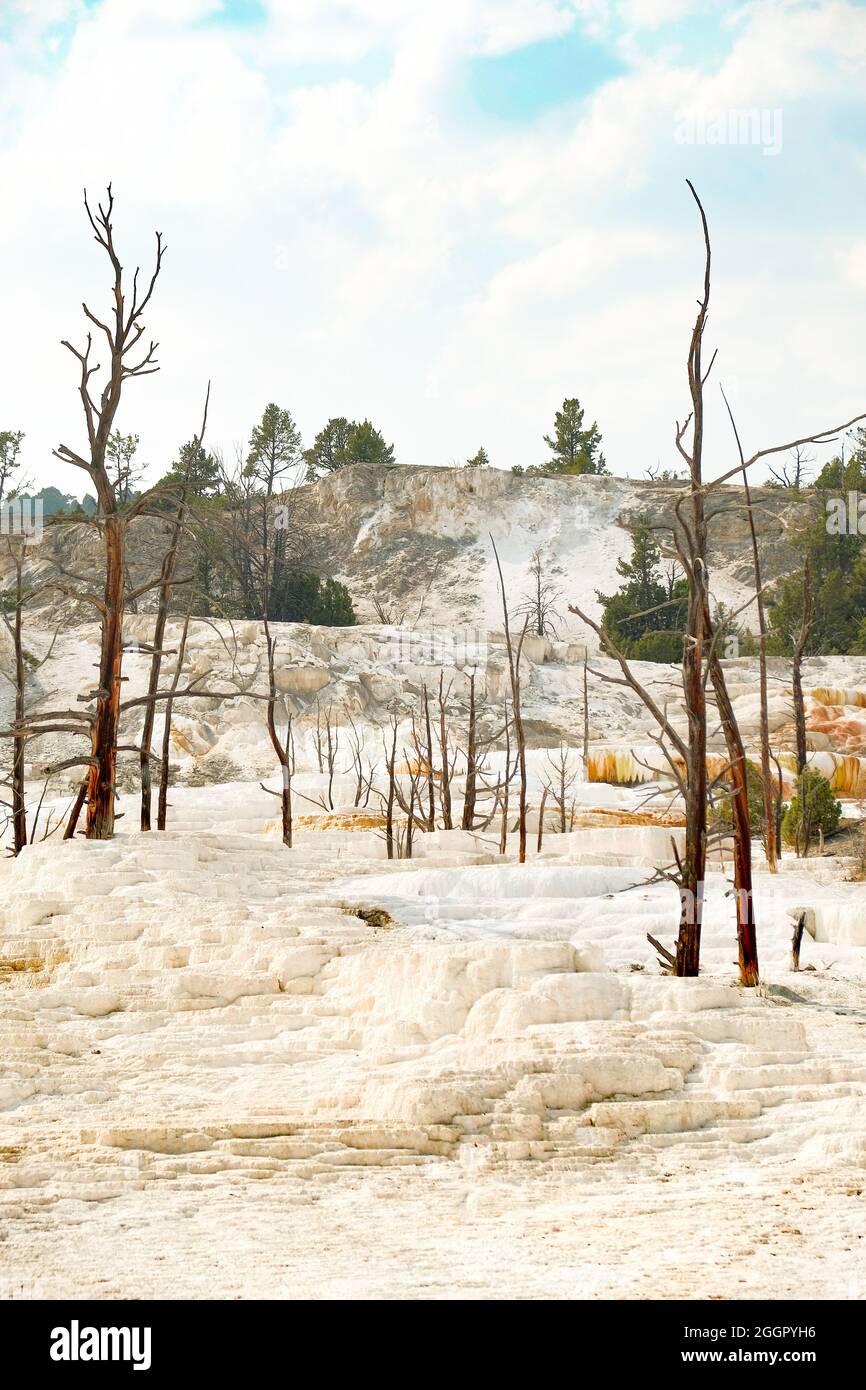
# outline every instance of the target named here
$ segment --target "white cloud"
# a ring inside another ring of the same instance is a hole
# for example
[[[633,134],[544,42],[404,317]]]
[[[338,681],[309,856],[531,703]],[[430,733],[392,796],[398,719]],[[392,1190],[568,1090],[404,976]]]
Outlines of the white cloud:
[[[610,466],[637,470],[669,454],[672,418],[682,407],[681,362],[700,268],[694,211],[681,181],[688,170],[707,191],[718,257],[713,326],[743,385],[745,424],[763,435],[814,423],[808,403],[824,418],[858,406],[860,329],[849,287],[862,284],[862,245],[839,255],[827,237],[833,206],[812,207],[808,188],[835,166],[806,142],[796,120],[800,102],[829,117],[837,100],[862,103],[866,72],[866,12],[850,3],[771,4],[744,9],[715,69],[703,57],[646,56],[632,38],[633,66],[582,102],[509,128],[475,119],[452,98],[468,62],[582,25],[598,37],[621,23],[644,29],[674,17],[677,0],[619,6],[551,0],[446,0],[434,10],[391,0],[270,0],[264,29],[189,24],[215,11],[211,0],[113,0],[82,16],[55,71],[30,61],[54,23],[77,16],[74,0],[30,8],[13,49],[0,54],[14,80],[0,160],[6,203],[0,239],[7,279],[0,371],[8,388],[1,427],[27,430],[31,467],[48,460],[52,445],[80,437],[72,371],[58,340],[82,328],[80,299],[105,300],[106,277],[79,210],[81,186],[115,181],[118,235],[128,264],[149,257],[154,226],[165,232],[170,252],[150,318],[162,345],[163,374],[138,385],[120,424],[142,433],[145,454],[161,469],[195,423],[203,381],[213,375],[212,437],[231,447],[270,398],[294,409],[308,438],[330,413],[368,413],[387,431],[404,462],[441,463],[486,443],[496,463],[533,462],[554,405],[576,391],[604,430]],[[785,153],[775,162],[741,151],[682,151],[673,140],[676,112],[702,103],[709,108],[785,106]],[[863,206],[863,153],[838,141],[835,207]],[[353,64],[372,54],[386,54],[388,73],[365,86]],[[750,417],[750,386],[760,383],[760,410]],[[320,64],[306,86],[301,61]]]
[[[621,18],[630,26],[637,29],[655,29],[665,24],[681,19],[694,12],[696,8],[696,0],[621,0],[618,11]]]
[[[860,240],[852,245],[842,255],[841,259],[845,275],[851,283],[861,289],[866,289],[866,240]]]

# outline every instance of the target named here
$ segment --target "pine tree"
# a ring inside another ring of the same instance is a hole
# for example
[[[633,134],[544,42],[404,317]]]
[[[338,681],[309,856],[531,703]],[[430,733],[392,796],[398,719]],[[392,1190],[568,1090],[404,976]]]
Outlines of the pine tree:
[[[13,494],[14,475],[20,467],[20,454],[21,444],[25,436],[21,431],[5,431],[0,431],[0,506],[4,500],[9,500]]]
[[[311,448],[305,452],[304,459],[307,465],[307,480],[314,481],[319,477],[355,463],[384,464],[389,465],[395,462],[393,445],[387,443],[383,435],[366,419],[359,424],[344,417],[332,417],[317,435]]]
[[[682,636],[686,619],[687,583],[673,572],[665,578],[660,571],[660,551],[650,528],[649,517],[643,516],[637,519],[632,532],[632,551],[630,557],[617,562],[617,572],[625,582],[614,595],[596,594],[603,609],[603,626],[623,655],[638,659],[669,662],[682,657]]]
[[[866,496],[866,431],[862,428],[855,433],[854,447],[847,458],[837,457],[824,466],[812,486],[802,491],[803,498],[813,498],[810,520],[789,538],[799,561],[794,572],[778,582],[768,599],[768,613],[771,632],[769,649],[777,654],[791,655],[803,618],[803,570],[808,560],[812,587],[813,614],[805,655],[866,653],[866,552],[861,534],[835,533],[828,525],[827,502],[839,502],[847,509],[848,493]]]
[[[607,473],[605,458],[601,450],[601,436],[597,425],[594,421],[588,428],[584,428],[585,411],[577,398],[567,398],[555,415],[553,436],[545,435],[544,440],[554,457],[537,470],[546,473],[581,475]]]
[[[139,436],[134,434],[125,435],[116,430],[110,436],[106,450],[106,454],[118,502],[123,503],[130,501],[143,474],[144,465],[135,461],[139,443]]]
[[[366,419],[359,424],[353,425],[350,435],[348,447],[351,462],[356,463],[381,464],[391,465],[395,462],[393,445],[387,443],[380,431],[375,428],[369,420]]]
[[[181,446],[177,460],[170,470],[160,480],[160,486],[176,486],[183,482],[189,495],[201,499],[211,498],[219,492],[220,484],[220,473],[218,461],[199,442],[192,440]]]
[[[271,402],[265,409],[261,421],[252,431],[245,472],[263,485],[268,496],[279,490],[279,480],[302,460],[302,436],[289,412]]]
[[[466,461],[465,467],[470,468],[486,468],[490,467],[490,461],[486,450],[482,445],[473,456]]]

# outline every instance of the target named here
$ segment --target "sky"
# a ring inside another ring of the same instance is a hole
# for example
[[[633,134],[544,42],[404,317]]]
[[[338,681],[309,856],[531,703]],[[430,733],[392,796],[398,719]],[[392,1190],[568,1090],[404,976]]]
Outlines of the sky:
[[[140,455],[158,477],[197,428],[207,379],[213,380],[208,441],[232,456],[270,400],[291,410],[308,444],[330,415],[373,419],[404,464],[461,464],[483,444],[496,467],[541,463],[556,408],[576,395],[599,426],[610,471],[640,477],[653,467],[676,467],[674,428],[687,409],[685,360],[703,268],[699,222],[685,180],[691,177],[706,206],[714,248],[713,294],[707,335],[748,451],[828,427],[866,410],[866,5],[848,0],[619,0],[70,0],[0,0],[0,428],[25,430],[23,461],[31,478],[81,494],[84,476],[51,456],[59,443],[81,450],[84,434],[74,360],[59,344],[84,341],[83,299],[97,313],[109,305],[110,279],[85,220],[81,194],[114,183],[116,239],[126,268],[150,265],[156,228],[169,247],[146,325],[159,344],[160,374],[128,384],[117,427],[141,435]],[[711,473],[733,466],[731,433],[710,383],[706,457]]]

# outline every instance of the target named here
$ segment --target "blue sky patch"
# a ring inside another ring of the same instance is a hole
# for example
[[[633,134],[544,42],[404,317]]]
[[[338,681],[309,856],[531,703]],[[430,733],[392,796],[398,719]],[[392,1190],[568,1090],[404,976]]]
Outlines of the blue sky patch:
[[[517,122],[530,120],[560,106],[583,99],[596,89],[625,70],[624,66],[611,52],[587,39],[576,27],[566,34],[538,42],[502,55],[478,58],[470,64],[466,79],[466,92],[471,103],[484,113],[502,120]]]
[[[267,21],[267,6],[260,0],[223,0],[220,10],[207,18],[203,23],[213,25],[240,27],[256,26]]]

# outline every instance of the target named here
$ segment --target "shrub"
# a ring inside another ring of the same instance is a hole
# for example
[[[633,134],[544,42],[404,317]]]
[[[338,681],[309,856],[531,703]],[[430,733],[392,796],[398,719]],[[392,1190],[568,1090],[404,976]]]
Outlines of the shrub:
[[[808,854],[811,839],[818,834],[825,835],[835,833],[841,818],[841,804],[834,796],[828,779],[815,769],[806,768],[797,780],[797,791],[785,812],[782,823],[782,835],[784,840],[795,847],[798,853]]]
[[[764,785],[760,770],[752,761],[746,760],[746,773],[750,829],[753,835],[763,835],[765,825],[764,802]],[[733,813],[730,795],[726,794],[712,807],[711,820],[713,828],[731,830],[733,825]]]
[[[634,659],[662,663],[679,663],[683,658],[683,638],[681,633],[662,630],[657,630],[645,633],[634,641],[627,643],[627,655]]]
[[[274,621],[299,622],[330,626],[353,626],[358,622],[349,592],[339,581],[329,578],[323,579],[311,573],[292,571],[278,575],[274,581],[269,616]]]

